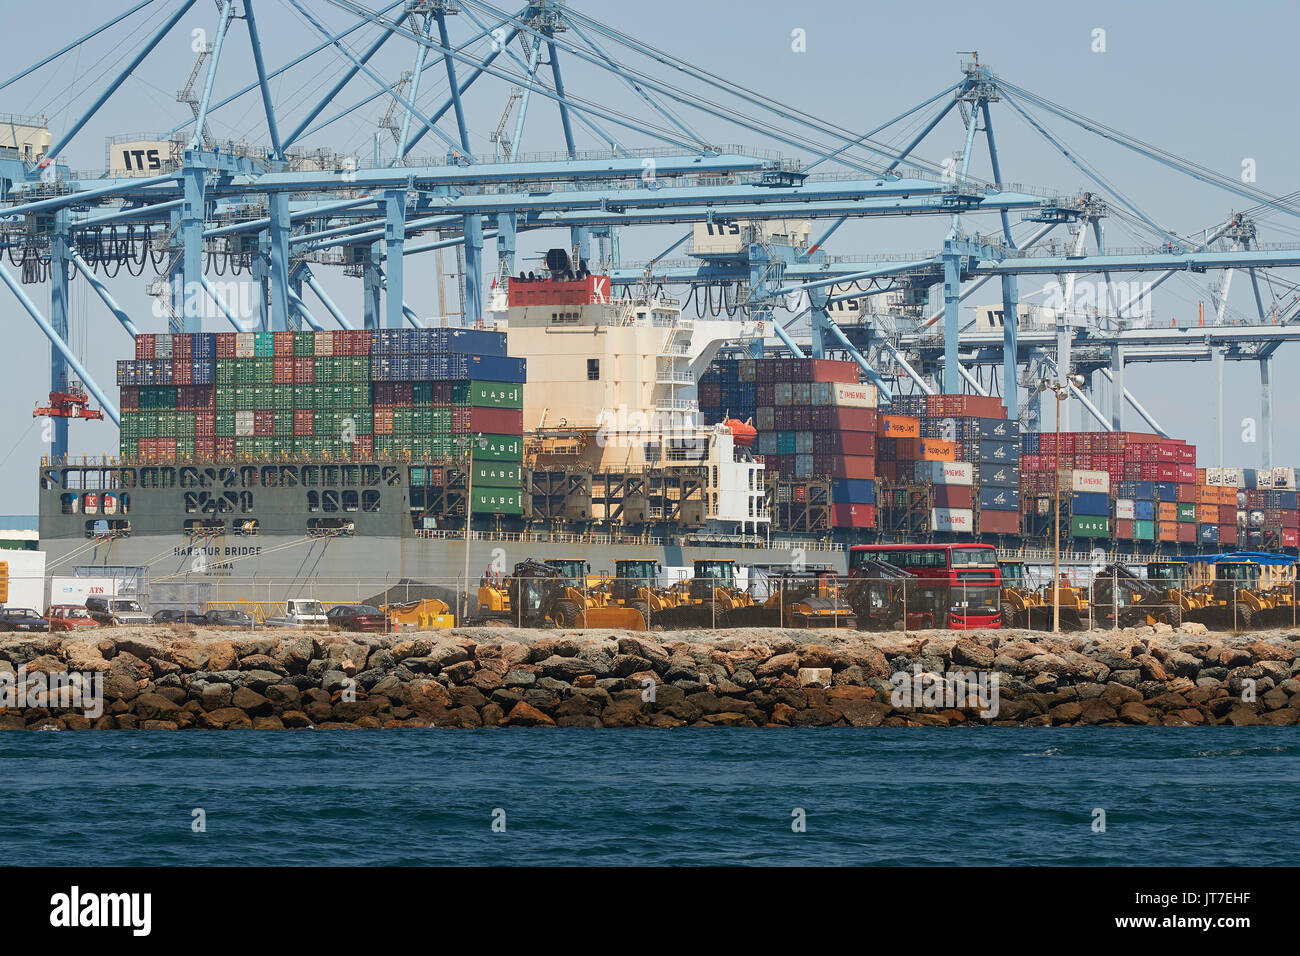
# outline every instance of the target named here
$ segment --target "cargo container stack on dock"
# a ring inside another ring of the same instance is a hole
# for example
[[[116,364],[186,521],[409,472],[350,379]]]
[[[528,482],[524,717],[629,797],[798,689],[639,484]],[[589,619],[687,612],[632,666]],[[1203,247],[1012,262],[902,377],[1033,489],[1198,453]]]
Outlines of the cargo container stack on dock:
[[[447,460],[471,454],[475,467],[475,511],[522,512],[522,385],[525,375],[525,360],[507,356],[505,334],[481,330],[442,328],[236,333],[196,333],[137,336],[135,359],[117,363],[122,412],[119,453],[124,461]]]
[[[815,480],[829,481],[830,524],[837,529],[875,529],[876,523],[877,390],[874,385],[858,383],[858,367],[852,362],[804,358],[760,359],[716,359],[699,381],[699,406],[707,423],[734,419],[753,424],[756,431],[754,451],[763,458],[768,472],[780,476],[783,493],[809,495],[809,485]]]
[[[1016,535],[1019,531],[1019,426],[1006,418],[1005,407],[994,397],[942,395],[897,397],[881,414],[880,466],[889,515],[887,527],[899,533],[959,535]]]

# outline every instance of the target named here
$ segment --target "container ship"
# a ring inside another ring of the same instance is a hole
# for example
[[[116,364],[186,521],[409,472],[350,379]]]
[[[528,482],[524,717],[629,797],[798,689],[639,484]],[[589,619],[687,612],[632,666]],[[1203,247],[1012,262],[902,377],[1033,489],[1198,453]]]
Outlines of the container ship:
[[[572,268],[566,252],[554,250],[542,275],[512,277],[492,314],[493,327],[139,335],[134,356],[118,364],[122,417],[118,455],[75,463],[43,462],[40,471],[40,538],[50,568],[80,574],[130,573],[154,583],[310,589],[323,597],[365,597],[379,581],[423,585],[450,603],[465,581],[467,514],[469,583],[525,559],[583,559],[594,572],[611,572],[618,560],[655,560],[667,568],[688,568],[699,558],[766,566],[806,561],[844,572],[851,543],[973,541],[1018,549],[1050,546],[1059,486],[1063,548],[1117,554],[1191,553],[1230,547],[1295,552],[1300,536],[1294,469],[1197,468],[1195,447],[1160,436],[1135,433],[1022,434],[998,399],[969,395],[901,395],[885,406],[851,361],[747,355],[726,344],[762,336],[753,323],[687,319],[675,300],[648,292],[614,300],[608,277]]]

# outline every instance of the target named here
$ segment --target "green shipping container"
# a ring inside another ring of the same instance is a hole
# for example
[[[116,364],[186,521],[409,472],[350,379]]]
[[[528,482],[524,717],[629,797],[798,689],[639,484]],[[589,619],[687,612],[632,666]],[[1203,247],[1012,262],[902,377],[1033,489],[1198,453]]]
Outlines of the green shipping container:
[[[516,515],[523,515],[523,491],[516,489],[490,488],[480,489],[476,486],[473,491],[472,512],[477,513],[492,513]]]
[[[1074,516],[1071,522],[1071,533],[1073,537],[1110,537],[1110,522],[1108,518],[1091,516]]]
[[[485,487],[520,488],[522,481],[522,465],[514,462],[502,462],[478,461],[473,464],[473,482],[476,488],[481,485]]]
[[[476,436],[473,445],[472,459],[488,461],[522,461],[522,437],[517,435],[500,435],[486,434],[482,436],[483,444],[479,443]]]
[[[1136,520],[1134,523],[1134,536],[1136,540],[1145,541],[1155,540],[1155,524],[1154,520]]]
[[[1196,505],[1189,503],[1179,503],[1177,506],[1177,520],[1181,522],[1195,523],[1197,519],[1196,512]]]
[[[522,384],[484,381],[457,382],[453,387],[453,403],[457,405],[468,405],[472,407],[482,407],[522,409],[523,405]]]

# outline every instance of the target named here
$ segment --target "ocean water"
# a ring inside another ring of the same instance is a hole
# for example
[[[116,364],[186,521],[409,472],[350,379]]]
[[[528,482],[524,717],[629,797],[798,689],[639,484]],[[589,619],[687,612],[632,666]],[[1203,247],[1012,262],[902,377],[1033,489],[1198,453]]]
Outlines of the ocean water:
[[[464,865],[527,864],[1091,865],[1294,864],[1294,850],[1284,836],[1300,825],[1300,737],[1293,728],[1216,728],[684,729],[671,731],[563,729],[246,732],[9,732],[0,734],[0,851],[12,865]],[[1096,809],[1105,811],[1105,832],[1093,832]],[[195,833],[196,810],[202,810],[206,830]]]

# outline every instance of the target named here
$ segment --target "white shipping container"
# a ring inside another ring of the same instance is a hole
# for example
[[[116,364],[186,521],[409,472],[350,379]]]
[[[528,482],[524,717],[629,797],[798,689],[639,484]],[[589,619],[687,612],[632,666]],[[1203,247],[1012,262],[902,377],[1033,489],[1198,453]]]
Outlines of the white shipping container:
[[[919,461],[914,464],[915,479],[920,482],[928,481],[934,484],[966,486],[973,486],[973,464],[966,462],[949,462]]]
[[[973,533],[973,509],[958,509],[934,508],[931,515],[931,528],[932,532],[955,533]]]
[[[8,597],[3,606],[15,608],[31,608],[43,614],[45,609],[42,600],[45,590],[45,551],[5,550],[0,552],[0,564],[5,565],[3,573],[7,576]]]
[[[774,396],[776,406],[788,406],[793,404],[793,387],[792,383],[786,382],[775,383]]]
[[[52,576],[49,583],[48,604],[65,604],[84,605],[87,598],[91,596],[102,596],[109,597],[116,596],[118,592],[118,579],[113,577],[88,577]]]
[[[1071,489],[1075,492],[1082,492],[1109,493],[1110,489],[1110,476],[1108,471],[1080,470],[1073,470],[1071,474]]]
[[[815,452],[814,441],[814,434],[811,432],[797,432],[795,438],[795,450],[797,454],[812,454]]]
[[[322,331],[315,333],[314,340],[315,354],[318,356],[332,356],[334,352],[333,331]]]
[[[253,436],[255,431],[254,412],[245,410],[235,412],[235,433],[237,437],[249,437]]]
[[[812,454],[796,454],[795,459],[795,469],[796,477],[811,477],[813,473],[814,462]]]
[[[1240,468],[1220,468],[1221,476],[1221,485],[1225,487],[1241,488],[1245,488],[1245,480],[1244,469]]]
[[[1273,477],[1273,488],[1289,490],[1295,488],[1296,484],[1295,480],[1294,469],[1287,467],[1276,467],[1272,469]]]
[[[1135,519],[1135,501],[1132,499],[1117,499],[1115,506],[1115,517],[1118,519]]]
[[[829,404],[840,407],[876,408],[878,404],[878,395],[876,386],[869,384],[831,383]]]
[[[802,406],[809,405],[811,401],[811,383],[807,382],[796,382],[792,384],[792,399],[794,404]]]
[[[1256,472],[1256,488],[1260,490],[1272,490],[1274,487],[1273,469],[1262,469]]]

